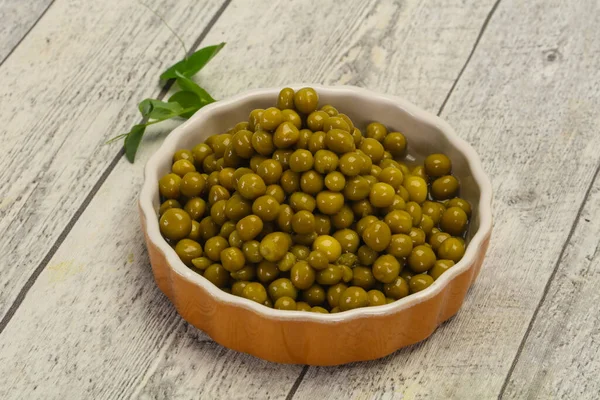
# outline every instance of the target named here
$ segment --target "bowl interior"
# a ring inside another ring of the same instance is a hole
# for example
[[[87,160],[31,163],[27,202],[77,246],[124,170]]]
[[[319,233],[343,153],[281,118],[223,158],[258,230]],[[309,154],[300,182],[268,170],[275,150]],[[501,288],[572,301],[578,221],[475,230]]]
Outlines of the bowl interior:
[[[479,205],[481,190],[475,179],[466,155],[442,133],[442,129],[449,135],[455,135],[448,126],[443,127],[439,119],[430,117],[423,118],[422,113],[416,114],[413,106],[401,100],[387,96],[373,94],[367,91],[352,89],[344,87],[335,88],[326,88],[314,86],[320,97],[320,105],[331,104],[351,118],[355,125],[363,130],[368,123],[375,121],[382,123],[391,131],[400,131],[406,136],[409,148],[407,157],[409,162],[420,162],[431,153],[445,153],[452,161],[453,173],[460,181],[460,196],[471,202],[473,213],[466,239],[468,243],[479,229],[480,223]],[[256,91],[246,96],[241,95],[225,102],[233,102],[230,106],[209,108],[202,110],[170,135],[158,155],[158,177],[170,172],[172,154],[177,149],[186,148],[190,149],[211,135],[225,132],[241,121],[247,120],[250,110],[274,106],[279,89],[268,89],[260,91]],[[157,189],[152,201],[154,207],[157,211],[160,205]],[[203,118],[196,118],[200,112]]]

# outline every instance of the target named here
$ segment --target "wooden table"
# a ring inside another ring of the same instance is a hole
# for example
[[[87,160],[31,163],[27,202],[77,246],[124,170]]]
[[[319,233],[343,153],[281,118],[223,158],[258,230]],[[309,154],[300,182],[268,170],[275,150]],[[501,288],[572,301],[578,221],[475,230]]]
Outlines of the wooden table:
[[[387,399],[600,398],[600,262],[598,258],[600,217],[600,3],[596,0],[482,0],[312,1],[258,0],[146,0],[181,36],[190,49],[225,41],[228,45],[196,78],[217,99],[251,88],[280,86],[298,82],[355,85],[397,95],[445,118],[478,151],[494,185],[495,227],[491,246],[481,274],[458,315],[439,328],[428,340],[377,361],[327,368],[272,364],[223,348],[183,321],[153,282],[136,209],[143,165],[175,124],[161,124],[148,132],[134,165],[125,160],[119,144],[105,145],[105,141],[140,121],[136,105],[142,98],[166,95],[157,78],[160,72],[183,55],[178,43],[155,15],[133,0],[0,0],[0,288],[0,398],[29,399],[137,398],[316,399]]]

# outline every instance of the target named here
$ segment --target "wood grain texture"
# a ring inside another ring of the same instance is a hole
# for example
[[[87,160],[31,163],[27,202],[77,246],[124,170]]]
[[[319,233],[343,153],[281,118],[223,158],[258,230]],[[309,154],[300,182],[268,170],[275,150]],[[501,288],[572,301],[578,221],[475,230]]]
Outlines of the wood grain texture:
[[[52,2],[52,0],[36,0],[32,1],[14,0],[0,0],[0,65],[34,25]]]
[[[600,219],[600,179],[596,178],[573,235],[559,264],[555,277],[537,316],[505,391],[505,398],[550,398],[573,399],[597,398],[600,394],[600,382],[597,377],[600,370],[600,315],[597,311],[597,306],[600,302],[600,252]]]
[[[0,338],[0,398],[91,398],[98,399],[198,397],[201,393],[211,393],[204,398],[226,397],[228,392],[249,398],[263,398],[269,393],[283,398],[298,375],[301,367],[286,367],[254,359],[225,349],[215,344],[199,331],[187,326],[155,285],[150,269],[136,208],[137,189],[142,178],[143,163],[130,164],[123,158],[75,226],[64,245],[59,249],[32,289]],[[165,131],[151,130],[147,144],[141,149],[140,157],[145,160],[160,144]]]
[[[314,0],[292,4],[285,1],[269,2],[261,1],[235,2],[227,9],[227,18],[213,28],[207,38],[207,42],[213,42],[225,34],[228,42],[227,49],[214,61],[216,66],[203,74],[201,80],[208,90],[226,97],[247,89],[305,83],[353,85],[400,96],[431,112],[436,112],[467,58],[483,21],[494,1],[433,0],[427,1],[404,0],[384,1],[347,1],[341,8],[339,2]],[[259,18],[274,22],[263,26],[239,27]],[[288,20],[278,21],[282,15],[294,16],[296,29],[290,29]]]
[[[25,283],[45,256],[98,179],[117,153],[120,144],[109,146],[104,144],[106,140],[126,131],[140,119],[136,105],[141,99],[159,94],[158,76],[163,69],[182,56],[181,46],[159,19],[138,3],[116,0],[86,3],[73,0],[57,0],[44,17],[0,69],[0,139],[4,153],[0,162],[0,231],[5,232],[0,243],[0,254],[4,255],[2,261],[0,316],[3,316]],[[190,46],[222,4],[222,0],[201,2],[189,1],[151,1],[148,6],[169,15],[165,18],[180,34]]]
[[[594,1],[567,4],[560,1],[507,2],[502,1],[493,17],[471,61],[442,114],[460,134],[476,148],[494,184],[495,227],[487,260],[461,311],[425,342],[397,353],[380,361],[350,365],[334,369],[316,368],[309,369],[294,398],[327,398],[384,399],[398,397],[417,399],[433,398],[497,399],[522,339],[554,268],[599,162],[600,122],[596,111],[600,105],[600,72],[597,67],[600,41],[583,39],[591,37],[599,22],[598,4]],[[597,398],[593,373],[587,382],[590,390],[577,397],[577,387],[559,389],[549,386],[549,392],[534,392],[533,398],[560,398],[560,393],[568,393],[567,397],[590,399]],[[525,377],[515,398],[527,392],[529,383]],[[580,361],[572,354],[563,362],[576,366]],[[580,362],[594,358],[597,353],[593,349]],[[536,370],[526,359],[520,368]],[[545,334],[543,330],[531,332],[530,338]],[[579,376],[575,367],[565,378]]]
[[[162,137],[156,130],[144,140],[138,163],[133,166],[121,160],[38,279],[0,338],[0,395],[25,385],[23,397],[59,397],[71,392],[101,398],[119,392],[121,397],[185,397],[202,389],[204,398],[285,398],[302,368],[270,364],[211,345],[203,345],[205,337],[181,323],[173,308],[159,292],[152,280],[135,206],[144,161],[160,144]],[[300,81],[315,81],[327,84],[350,83],[403,96],[435,112],[452,84],[469,52],[492,2],[476,2],[465,8],[461,1],[401,2],[346,2],[344,7],[317,0],[291,6],[287,1],[232,2],[204,42],[228,41],[227,47],[201,74],[200,80],[218,98],[252,87],[284,85]],[[301,30],[291,30],[282,15],[294,15]],[[262,18],[271,23],[249,24]],[[35,379],[38,387],[26,386]],[[107,159],[102,153],[97,160]]]

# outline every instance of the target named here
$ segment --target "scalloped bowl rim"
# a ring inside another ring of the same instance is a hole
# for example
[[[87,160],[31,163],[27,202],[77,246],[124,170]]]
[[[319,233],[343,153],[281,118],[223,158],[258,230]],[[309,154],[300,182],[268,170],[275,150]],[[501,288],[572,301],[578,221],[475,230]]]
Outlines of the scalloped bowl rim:
[[[480,222],[479,228],[472,238],[462,259],[438,278],[430,287],[417,293],[407,296],[392,303],[375,307],[360,308],[339,313],[327,314],[281,310],[270,308],[247,299],[224,292],[206,279],[189,268],[181,261],[174,250],[164,239],[160,233],[158,219],[153,204],[153,197],[157,195],[158,170],[163,159],[167,156],[171,158],[177,147],[180,138],[189,133],[186,128],[192,124],[198,124],[200,120],[205,121],[210,114],[216,110],[231,109],[237,107],[241,101],[251,97],[258,97],[277,94],[282,88],[266,88],[249,90],[205,106],[197,112],[188,120],[173,130],[167,137],[161,146],[150,158],[145,166],[144,179],[139,198],[139,205],[147,224],[147,237],[164,255],[172,271],[204,289],[217,301],[237,306],[265,317],[282,320],[309,321],[323,323],[332,323],[366,317],[396,313],[427,300],[439,293],[449,282],[472,266],[484,241],[490,234],[492,227],[492,185],[484,171],[479,157],[471,145],[457,135],[451,126],[439,117],[421,109],[408,101],[396,96],[378,93],[362,88],[351,86],[325,86],[314,84],[297,84],[288,86],[293,88],[312,87],[321,93],[330,92],[353,94],[394,103],[412,116],[418,122],[436,127],[459,152],[463,153],[480,191],[478,211]]]

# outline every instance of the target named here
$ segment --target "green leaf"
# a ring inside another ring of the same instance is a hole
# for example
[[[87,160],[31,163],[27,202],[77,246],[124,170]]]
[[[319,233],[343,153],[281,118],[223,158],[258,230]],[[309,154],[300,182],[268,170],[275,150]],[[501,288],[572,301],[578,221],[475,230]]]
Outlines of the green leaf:
[[[205,105],[216,101],[209,93],[193,81],[187,77],[177,71],[176,72],[178,86],[183,90],[195,93],[204,104]]]
[[[201,101],[197,94],[193,92],[187,91],[179,91],[172,95],[168,100],[170,102],[174,102],[179,104],[185,109],[190,108],[194,110],[179,115],[183,118],[190,118],[195,112],[207,103]]]
[[[125,138],[124,143],[125,154],[127,159],[132,163],[134,162],[136,153],[141,141],[145,131],[146,125],[142,124],[137,124],[139,125],[134,125],[130,131]]]
[[[187,77],[191,77],[201,70],[212,58],[218,54],[221,49],[225,46],[224,42],[217,45],[209,46],[201,49],[195,52],[191,55],[168,68],[166,71],[161,74],[160,79],[165,80],[177,78],[176,72],[179,72]]]
[[[151,99],[144,99],[139,105],[139,109],[143,117],[148,117],[149,119],[153,119],[162,120],[172,118],[179,115],[183,108],[179,103],[175,102],[164,102],[159,100]]]
[[[141,102],[140,102],[138,106],[139,110],[143,117],[146,117],[151,112],[153,107],[151,103],[151,99],[146,99]]]

